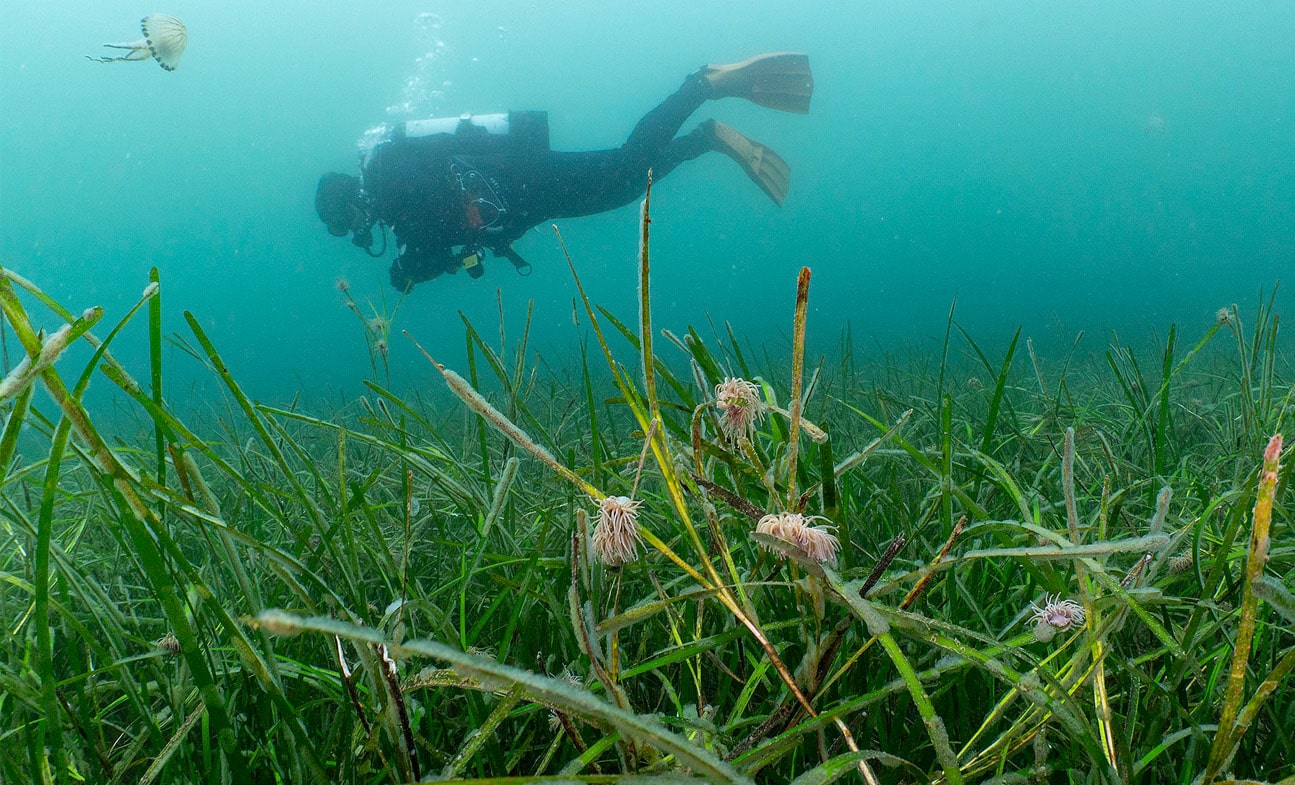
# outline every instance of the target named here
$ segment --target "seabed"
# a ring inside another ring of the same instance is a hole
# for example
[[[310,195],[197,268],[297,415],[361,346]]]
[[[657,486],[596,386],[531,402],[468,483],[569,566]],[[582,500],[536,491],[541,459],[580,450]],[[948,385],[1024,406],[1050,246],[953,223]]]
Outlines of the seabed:
[[[2,383],[0,552],[0,782],[410,782],[433,779],[599,782],[646,774],[671,782],[1165,782],[1288,781],[1295,776],[1295,606],[1282,431],[1295,408],[1271,297],[1253,315],[1226,308],[1213,323],[1172,329],[1155,355],[1113,344],[1098,361],[1047,369],[1019,333],[992,357],[952,321],[941,354],[931,365],[855,357],[846,341],[834,357],[805,357],[810,269],[785,285],[793,343],[786,359],[756,358],[739,335],[675,335],[653,328],[645,206],[638,321],[625,321],[581,298],[589,350],[562,376],[529,366],[526,333],[511,346],[491,346],[469,325],[469,367],[448,369],[429,356],[428,378],[455,394],[437,402],[402,398],[383,385],[393,324],[362,319],[375,377],[344,411],[314,413],[251,401],[220,359],[219,340],[188,314],[181,330],[163,323],[158,272],[128,314],[68,310],[11,270],[0,278],[5,327],[26,352]],[[163,348],[170,330],[193,349],[223,387],[234,417],[185,422],[169,399]],[[117,387],[152,430],[136,442],[109,441],[82,400],[90,379]],[[110,351],[131,322],[146,321],[150,363],[124,368]],[[36,309],[67,325],[47,335],[32,327]],[[79,343],[93,348],[84,365],[59,355]]]

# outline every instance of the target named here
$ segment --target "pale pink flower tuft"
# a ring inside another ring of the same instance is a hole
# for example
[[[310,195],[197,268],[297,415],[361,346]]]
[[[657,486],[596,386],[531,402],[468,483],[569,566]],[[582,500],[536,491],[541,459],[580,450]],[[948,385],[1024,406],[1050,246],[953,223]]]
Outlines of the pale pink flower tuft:
[[[1061,600],[1059,594],[1055,595],[1045,595],[1042,607],[1037,603],[1032,603],[1031,608],[1034,612],[1030,620],[1038,627],[1046,625],[1056,630],[1064,630],[1076,625],[1083,624],[1086,618],[1086,612],[1081,605],[1070,599]]]
[[[563,670],[560,677],[569,684],[575,687],[580,688],[584,687],[584,677],[571,669],[570,666],[564,666]]]
[[[641,501],[622,496],[608,496],[601,501],[598,518],[592,537],[592,547],[594,555],[599,561],[608,566],[619,567],[638,558],[637,544],[640,540],[637,521]]]
[[[153,645],[171,654],[180,654],[182,650],[177,637],[173,632],[167,632],[163,637],[153,642]]]
[[[715,387],[716,405],[720,412],[720,426],[727,440],[734,441],[740,436],[750,437],[756,424],[762,420],[765,414],[766,407],[759,397],[759,388],[753,383],[740,378],[726,377],[724,381]]]
[[[812,560],[820,562],[834,562],[840,546],[839,540],[831,531],[833,527],[823,526],[806,526],[801,532],[799,546]]]
[[[811,559],[820,562],[834,561],[840,546],[839,540],[832,532],[833,526],[812,525],[814,521],[827,519],[821,516],[805,516],[799,513],[766,514],[757,522],[756,532],[780,539],[797,547]]]

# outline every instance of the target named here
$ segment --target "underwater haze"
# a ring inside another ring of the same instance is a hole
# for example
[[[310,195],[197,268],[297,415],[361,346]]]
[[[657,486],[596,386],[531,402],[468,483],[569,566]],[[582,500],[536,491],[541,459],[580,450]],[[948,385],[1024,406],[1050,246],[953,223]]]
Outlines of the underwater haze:
[[[786,347],[798,268],[811,266],[809,341],[827,351],[847,324],[860,345],[895,350],[942,340],[950,306],[966,331],[989,345],[1007,341],[1018,324],[1044,353],[1062,354],[1083,330],[1083,351],[1101,352],[1113,331],[1126,341],[1153,341],[1175,322],[1194,338],[1231,302],[1246,316],[1295,265],[1295,5],[1282,2],[982,2],[589,2],[165,3],[7,3],[0,31],[0,261],[75,309],[102,304],[113,323],[140,297],[152,266],[159,267],[168,332],[187,334],[180,312],[193,311],[247,390],[263,398],[348,396],[372,373],[362,327],[342,303],[334,282],[345,277],[362,310],[395,308],[387,265],[326,232],[312,206],[316,181],[327,170],[355,172],[359,137],[377,123],[523,109],[547,110],[555,150],[617,147],[638,119],[698,67],[780,49],[808,52],[817,86],[809,115],[782,114],[731,99],[706,104],[688,124],[714,116],[777,150],[793,167],[786,206],[776,208],[726,157],[710,155],[682,166],[652,190],[654,324],[677,332],[727,320],[756,346]],[[516,244],[535,269],[528,278],[491,258],[485,278],[444,277],[419,285],[402,303],[395,324],[453,366],[464,356],[463,314],[486,336],[496,335],[501,303],[508,335],[517,336],[534,300],[533,344],[556,369],[572,362],[574,282],[551,230],[544,224]],[[591,299],[630,321],[636,310],[638,209],[632,206],[559,224]],[[188,24],[189,46],[174,73],[145,63],[94,63],[103,43],[136,38],[142,15],[172,13]],[[391,354],[394,387],[441,384],[411,343],[396,335]],[[172,379],[189,378],[200,399],[214,382],[180,351],[171,349]],[[130,368],[146,345],[140,323],[115,348]],[[1279,313],[1291,293],[1278,290]]]

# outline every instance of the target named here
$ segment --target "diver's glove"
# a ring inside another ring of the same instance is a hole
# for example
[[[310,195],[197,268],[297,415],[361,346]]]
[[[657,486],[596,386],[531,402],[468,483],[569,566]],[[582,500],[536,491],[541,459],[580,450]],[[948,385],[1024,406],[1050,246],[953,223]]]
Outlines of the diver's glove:
[[[410,291],[414,285],[437,277],[445,273],[456,274],[462,268],[473,280],[484,276],[484,248],[468,245],[457,252],[447,248],[428,251],[421,248],[404,245],[390,267],[390,280],[393,287],[403,293]]]
[[[485,249],[467,246],[458,254],[456,266],[450,272],[457,272],[458,267],[462,267],[472,279],[480,279],[484,274],[484,268],[483,264]]]
[[[401,247],[400,252],[390,266],[390,278],[392,286],[400,292],[408,292],[414,285],[437,277],[446,272],[454,273],[463,265],[459,256],[454,254],[447,249],[439,249],[430,251],[406,245]]]
[[[389,270],[390,278],[390,282],[393,288],[402,293],[408,293],[418,281],[414,279],[406,265],[404,256],[397,256],[393,261]]]

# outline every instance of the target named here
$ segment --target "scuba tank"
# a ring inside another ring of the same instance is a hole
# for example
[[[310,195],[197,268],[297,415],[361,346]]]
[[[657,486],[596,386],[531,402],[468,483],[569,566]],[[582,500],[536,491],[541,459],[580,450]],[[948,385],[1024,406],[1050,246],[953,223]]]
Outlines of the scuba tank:
[[[390,139],[422,139],[454,142],[455,151],[467,155],[506,152],[540,152],[549,150],[549,132],[547,111],[514,111],[512,112],[481,115],[464,114],[457,117],[437,118],[407,121],[396,124],[390,131]]]
[[[496,135],[507,135],[510,129],[509,116],[503,113],[480,115],[464,114],[457,117],[434,118],[406,121],[395,126],[395,135],[407,138],[427,136],[435,134],[454,134],[463,126],[465,134],[482,131]]]

